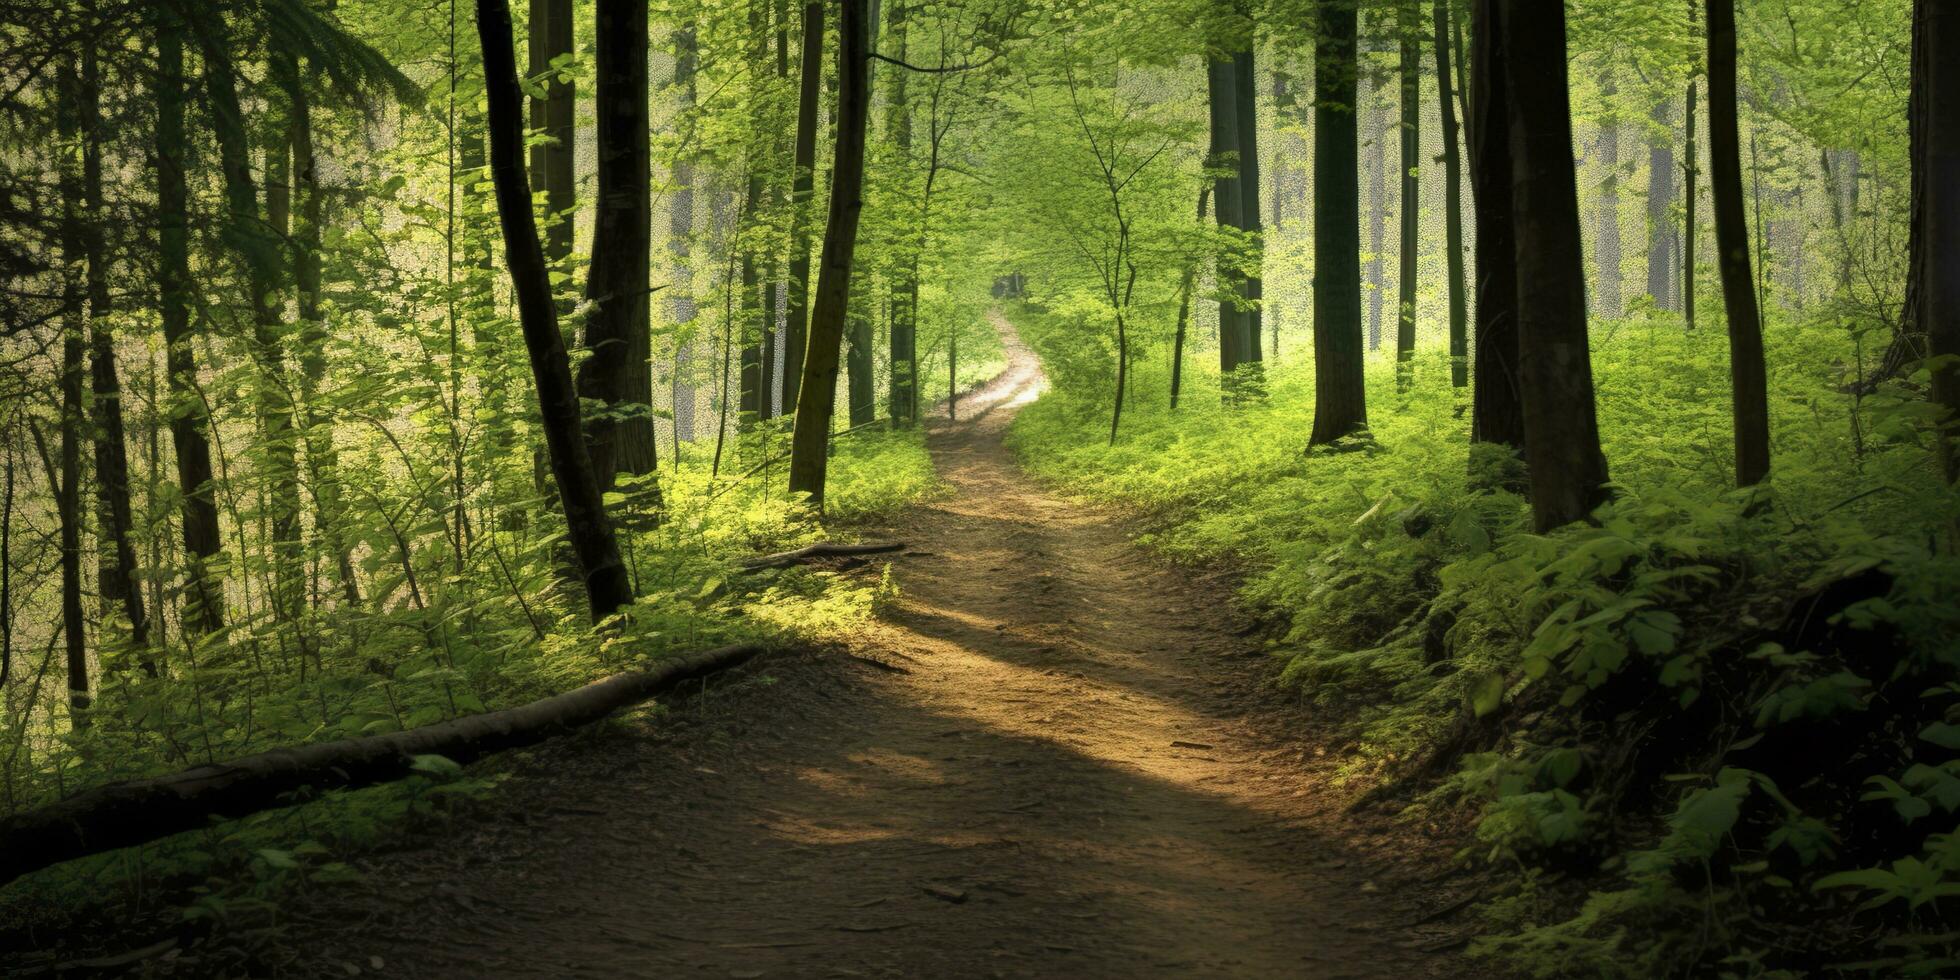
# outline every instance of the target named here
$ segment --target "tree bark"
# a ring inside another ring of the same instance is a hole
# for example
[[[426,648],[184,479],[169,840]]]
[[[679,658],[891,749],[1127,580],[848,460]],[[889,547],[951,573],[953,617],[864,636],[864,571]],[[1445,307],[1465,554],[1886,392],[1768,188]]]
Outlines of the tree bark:
[[[830,432],[844,326],[849,307],[852,268],[863,201],[865,134],[869,105],[868,81],[869,35],[866,0],[841,0],[838,121],[830,204],[820,263],[820,270],[794,430],[790,468],[790,491],[808,494],[812,504],[821,507],[824,495]]]
[[[1415,348],[1418,251],[1420,237],[1419,182],[1420,161],[1420,41],[1418,0],[1403,0],[1398,9],[1400,108],[1400,157],[1401,169],[1397,340],[1398,384],[1405,387],[1409,384]]]
[[[1380,350],[1383,340],[1383,314],[1386,292],[1386,220],[1389,208],[1386,151],[1388,114],[1379,107],[1381,83],[1371,80],[1365,102],[1367,110],[1357,108],[1356,112],[1368,118],[1371,132],[1365,169],[1369,177],[1369,186],[1367,207],[1369,224],[1368,255],[1365,271],[1367,311],[1367,350]]]
[[[226,214],[223,238],[243,274],[252,316],[251,348],[260,376],[256,389],[256,409],[263,427],[271,517],[271,543],[274,572],[273,614],[280,622],[295,622],[304,606],[296,434],[293,427],[293,403],[285,381],[283,287],[285,242],[260,208],[258,190],[252,175],[247,129],[239,98],[228,28],[217,13],[207,13],[197,32],[200,39],[225,192]]]
[[[558,488],[571,543],[584,576],[588,603],[596,622],[632,601],[631,588],[602,499],[603,493],[586,452],[578,398],[552,300],[549,271],[537,231],[523,159],[524,136],[508,0],[477,0],[478,29],[482,47],[488,110],[490,168],[520,322],[535,379],[550,467]]]
[[[1696,130],[1697,126],[1698,89],[1692,73],[1685,101],[1684,172],[1684,202],[1685,214],[1683,224],[1681,279],[1681,298],[1686,330],[1695,330],[1696,297],[1695,292],[1696,264],[1698,184],[1699,170]],[[1698,5],[1697,0],[1689,0],[1689,30],[1693,32]]]
[[[1912,96],[1913,225],[1917,233],[1911,237],[1910,275],[1917,280],[1918,309],[1914,320],[1925,334],[1934,363],[1931,398],[1946,411],[1940,457],[1947,482],[1960,482],[1960,447],[1956,447],[1954,424],[1960,417],[1960,11],[1942,0],[1915,0]]]
[[[40,447],[55,482],[60,560],[61,629],[65,647],[71,725],[78,730],[89,727],[90,688],[86,625],[82,592],[82,473],[84,338],[86,325],[85,288],[75,271],[87,262],[83,216],[77,212],[83,198],[80,175],[71,155],[65,152],[59,178],[63,210],[60,234],[62,261],[63,314],[61,319],[60,402],[57,459],[48,462],[44,443]],[[69,65],[58,86],[58,131],[63,150],[70,151],[81,137],[77,66]]]
[[[1316,409],[1309,445],[1325,445],[1367,427],[1360,306],[1359,201],[1356,122],[1358,21],[1355,0],[1322,0],[1316,54],[1314,233],[1316,273],[1314,283],[1316,374]]]
[[[1656,104],[1650,117],[1649,169],[1647,195],[1648,244],[1646,290],[1658,310],[1669,311],[1679,309],[1675,299],[1675,284],[1679,281],[1676,260],[1678,231],[1672,220],[1671,209],[1675,193],[1674,180],[1675,158],[1668,134],[1671,128],[1670,107],[1665,101]]]
[[[1500,44],[1494,28],[1498,18],[1497,0],[1473,0],[1469,78],[1472,89],[1470,105],[1475,117],[1470,127],[1476,237],[1476,316],[1472,440],[1522,451],[1526,439],[1519,367],[1518,310],[1518,261],[1513,212],[1513,166],[1507,109],[1510,99],[1505,61],[1508,53]]]
[[[140,844],[208,826],[214,818],[236,818],[301,802],[327,790],[360,788],[413,776],[422,757],[437,756],[464,765],[494,753],[533,744],[600,720],[617,711],[751,659],[763,651],[759,645],[743,644],[677,657],[643,671],[618,674],[562,694],[511,709],[469,716],[412,730],[276,750],[157,777],[108,784],[0,821],[0,886],[36,870],[81,857]],[[505,0],[479,0],[480,4],[502,4]]]
[[[1519,371],[1525,411],[1526,453],[1535,523],[1540,532],[1585,519],[1605,499],[1606,463],[1599,446],[1587,331],[1584,268],[1571,137],[1564,7],[1532,0],[1498,0],[1492,34],[1505,70],[1510,152],[1513,160],[1512,201],[1517,257]]]
[[[1208,58],[1206,67],[1210,133],[1209,153],[1205,166],[1214,173],[1214,215],[1219,228],[1243,229],[1243,182],[1239,179],[1237,156],[1240,144],[1235,64],[1231,58]],[[1228,400],[1237,389],[1233,377],[1239,365],[1250,360],[1243,349],[1246,332],[1246,312],[1239,306],[1246,291],[1235,250],[1222,254],[1216,270],[1219,297],[1218,328],[1221,380]]]
[[[1615,100],[1617,89],[1609,69],[1602,77],[1600,90],[1605,114],[1599,125],[1599,165],[1605,176],[1600,184],[1595,257],[1597,287],[1593,295],[1597,312],[1606,318],[1618,318],[1623,312],[1621,277],[1622,253],[1619,214],[1620,147],[1621,133]]]
[[[600,414],[584,422],[586,450],[601,491],[612,489],[617,470],[644,475],[657,465],[651,412],[650,333],[651,198],[647,4],[638,0],[596,0],[597,203],[585,295],[587,309],[582,340],[590,355],[578,366],[577,385],[580,400],[600,403]],[[652,488],[654,508],[659,508],[658,486]]]
[[[1263,238],[1260,184],[1254,39],[1248,36],[1245,47],[1232,56],[1233,106],[1236,115],[1237,163],[1240,188],[1240,226],[1248,241],[1247,271],[1241,279],[1242,298],[1247,307],[1240,317],[1241,334],[1239,345],[1242,360],[1255,364],[1262,360],[1263,311],[1263,283],[1259,271],[1262,262]]]
[[[171,4],[159,4],[156,9],[158,44],[158,115],[156,136],[159,224],[159,287],[161,318],[167,347],[166,364],[169,378],[170,424],[178,487],[183,499],[181,528],[188,566],[183,624],[187,632],[200,635],[223,628],[225,607],[223,586],[209,570],[221,547],[208,433],[208,410],[199,386],[191,316],[192,288],[189,267],[189,198],[185,162],[187,145],[183,48],[187,26]]]
[[[575,21],[574,0],[531,0],[527,42],[530,78],[542,77],[543,97],[533,97],[530,102],[530,127],[546,138],[531,148],[531,191],[543,193],[546,218],[545,258],[553,271],[565,271],[574,247],[576,195],[575,149],[577,107],[575,85],[571,78],[553,68],[553,62],[574,56]],[[559,316],[572,312],[568,298],[558,302]]]
[[[810,202],[813,195],[816,142],[825,24],[823,1],[815,0],[803,6],[798,112],[794,146],[791,210],[790,254],[788,264],[782,394],[782,412],[793,416],[800,392],[802,369],[807,343],[811,223]]]
[[[677,326],[674,371],[671,396],[676,466],[679,460],[679,442],[691,441],[694,435],[695,389],[690,377],[694,339],[685,326],[694,322],[698,308],[692,289],[691,247],[694,223],[695,169],[692,157],[682,152],[673,163],[667,248],[670,272],[665,299],[668,318]],[[697,42],[692,26],[675,30],[673,40],[675,62],[672,86],[676,91],[675,118],[682,118],[693,109],[696,94]]]
[[[1739,486],[1753,486],[1768,475],[1770,460],[1766,372],[1757,288],[1751,269],[1750,238],[1743,196],[1736,80],[1736,32],[1733,0],[1707,0],[1708,81],[1710,160],[1718,254],[1730,345],[1736,477]]]
[[[91,383],[95,414],[95,472],[102,556],[98,575],[101,598],[109,607],[118,607],[127,622],[131,643],[140,648],[148,643],[148,621],[141,591],[137,586],[126,432],[113,330],[109,324],[111,271],[104,231],[108,221],[103,194],[99,54],[93,42],[85,41],[79,75],[79,128],[82,141],[83,243],[86,256],[86,292],[88,301]]]
[[[1443,165],[1445,169],[1445,236],[1452,386],[1459,388],[1469,385],[1468,344],[1468,316],[1465,283],[1462,207],[1461,141],[1452,84],[1451,45],[1449,34],[1450,19],[1447,0],[1434,0],[1434,42],[1443,143]]]

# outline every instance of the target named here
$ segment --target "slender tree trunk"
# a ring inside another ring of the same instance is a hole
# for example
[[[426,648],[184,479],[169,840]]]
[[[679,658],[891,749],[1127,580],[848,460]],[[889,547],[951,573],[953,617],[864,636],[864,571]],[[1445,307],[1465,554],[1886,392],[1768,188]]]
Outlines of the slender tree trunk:
[[[181,527],[188,568],[183,625],[190,634],[205,634],[223,627],[225,607],[223,584],[214,578],[210,566],[222,548],[215,500],[206,404],[199,388],[191,315],[192,288],[189,267],[188,191],[185,162],[187,142],[183,45],[187,27],[171,4],[156,7],[158,39],[158,117],[156,138],[159,224],[159,286],[161,317],[167,348],[171,431],[178,487],[183,499]]]
[[[1541,532],[1585,518],[1605,499],[1606,463],[1599,445],[1588,343],[1583,260],[1571,137],[1564,7],[1535,0],[1498,0],[1494,24],[1488,24],[1505,70],[1510,149],[1513,162],[1512,203],[1517,242],[1519,373],[1524,398],[1527,459],[1535,524]]]
[[[1240,227],[1248,239],[1247,271],[1241,282],[1241,296],[1247,308],[1240,317],[1239,351],[1244,362],[1255,363],[1262,361],[1263,303],[1263,282],[1259,271],[1262,259],[1263,239],[1257,116],[1256,71],[1253,46],[1255,40],[1249,36],[1245,47],[1232,56],[1233,106],[1236,117],[1237,161],[1240,190]]]
[[[295,621],[304,607],[297,455],[291,395],[286,385],[286,365],[282,350],[284,265],[279,259],[285,250],[277,227],[260,212],[258,191],[251,171],[249,145],[226,28],[214,12],[201,32],[205,77],[219,150],[227,210],[224,238],[244,275],[253,324],[251,348],[260,374],[255,406],[263,427],[271,509],[271,542],[274,570],[273,613],[283,622]]]
[[[1397,340],[1398,384],[1405,388],[1409,384],[1415,348],[1418,251],[1420,236],[1420,28],[1420,9],[1418,0],[1402,0],[1398,10],[1400,105],[1401,112],[1400,131],[1401,169]]]
[[[666,296],[667,317],[677,327],[674,372],[671,397],[675,443],[675,466],[679,463],[678,442],[691,441],[694,435],[695,389],[690,377],[694,343],[689,327],[697,316],[697,303],[693,293],[691,252],[694,221],[695,169],[693,158],[684,152],[674,160],[667,246],[670,272]],[[692,26],[675,30],[673,37],[675,64],[673,78],[677,118],[682,118],[693,109],[696,95],[697,41]]]
[[[1911,276],[1916,279],[1918,308],[1911,318],[1925,334],[1932,357],[1939,359],[1932,377],[1932,400],[1947,411],[1940,455],[1947,482],[1960,482],[1960,447],[1956,447],[1954,421],[1960,418],[1960,10],[1941,0],[1915,0],[1912,100],[1913,222]]]
[[[1646,290],[1658,310],[1674,311],[1679,308],[1675,300],[1675,286],[1679,281],[1676,265],[1678,230],[1672,219],[1671,210],[1675,195],[1674,178],[1676,163],[1668,134],[1671,130],[1671,116],[1669,103],[1659,102],[1654,106],[1650,119],[1649,168],[1647,198],[1648,243]]]
[[[104,231],[108,221],[104,204],[99,55],[93,42],[84,42],[79,89],[79,129],[82,142],[82,241],[86,256],[86,292],[88,301],[91,383],[95,415],[95,473],[102,552],[98,577],[103,604],[120,610],[127,622],[132,643],[140,648],[148,643],[148,621],[141,591],[137,586],[126,433],[114,333],[110,325],[110,269]],[[154,676],[154,666],[144,657],[145,668]]]
[[[793,439],[790,473],[790,491],[806,493],[814,505],[822,505],[842,336],[849,307],[851,276],[862,202],[866,122],[869,108],[868,71],[870,33],[865,0],[841,0],[838,121],[829,217],[826,227]]]
[[[1369,223],[1369,259],[1366,265],[1367,329],[1367,346],[1370,351],[1380,350],[1383,340],[1383,314],[1386,292],[1385,256],[1386,252],[1386,220],[1389,209],[1387,183],[1387,114],[1379,106],[1380,83],[1371,81],[1365,112],[1371,126],[1366,167],[1369,177],[1368,219]]]
[[[584,576],[589,606],[596,622],[633,601],[631,588],[602,499],[603,492],[585,449],[578,397],[552,300],[548,266],[538,236],[523,159],[522,101],[517,79],[509,0],[476,0],[487,92],[490,166],[520,321],[535,378],[550,464],[568,526],[569,537]]]
[[[1599,127],[1599,165],[1605,176],[1600,185],[1595,251],[1597,288],[1594,297],[1598,314],[1608,318],[1618,318],[1623,312],[1621,280],[1622,252],[1619,215],[1620,145],[1621,133],[1615,100],[1617,89],[1610,69],[1602,76],[1600,92],[1606,113]]]
[[[1191,308],[1191,295],[1194,288],[1197,270],[1195,264],[1187,263],[1184,269],[1179,294],[1179,305],[1174,336],[1171,368],[1170,391],[1170,409],[1175,410],[1178,405],[1181,393],[1184,351]],[[1196,221],[1203,224],[1212,186],[1205,184],[1201,186],[1196,208]]]
[[[1700,172],[1697,157],[1698,151],[1696,134],[1699,91],[1692,73],[1685,100],[1684,185],[1683,257],[1681,271],[1682,306],[1687,331],[1695,330],[1696,299],[1695,295],[1698,191],[1697,185]],[[1689,25],[1692,35],[1699,0],[1688,0],[1690,12]]]
[[[575,86],[568,73],[555,70],[554,63],[564,64],[574,56],[575,0],[530,0],[530,18],[528,28],[529,77],[541,78],[542,97],[533,96],[530,101],[530,127],[546,138],[531,148],[531,191],[543,193],[546,218],[544,250],[547,262],[554,271],[570,271],[566,268],[574,247],[576,195],[575,149],[577,104]],[[559,316],[570,314],[572,308],[569,296],[558,300]]]
[[[919,376],[917,350],[917,255],[908,252],[897,257],[901,268],[890,287],[889,333],[890,417],[895,426],[905,427],[917,422]],[[909,176],[911,170],[913,133],[908,93],[909,72],[898,68],[892,75],[887,107],[887,125],[897,149],[898,167]],[[892,56],[900,60],[907,59],[909,4],[906,0],[893,0],[886,12]]]
[[[823,1],[813,0],[804,5],[802,13],[802,38],[797,126],[795,135],[791,203],[791,224],[785,326],[786,353],[783,365],[782,405],[784,413],[793,416],[799,395],[807,337],[810,260],[811,200],[814,188],[814,173],[825,24]]]
[[[590,262],[585,292],[587,309],[582,342],[592,354],[580,364],[576,381],[580,399],[601,404],[601,414],[584,422],[586,452],[602,492],[612,487],[617,470],[643,475],[656,466],[651,410],[649,275],[651,260],[651,207],[647,5],[639,0],[596,0],[597,193]],[[654,487],[654,507],[658,506],[658,487]]]
[[[1452,87],[1451,44],[1449,36],[1450,17],[1447,0],[1434,0],[1434,42],[1443,143],[1442,163],[1445,169],[1445,236],[1452,386],[1462,388],[1469,384],[1468,355],[1468,316],[1465,280],[1462,208],[1462,180],[1459,127]]]
[[[58,129],[64,153],[59,176],[63,211],[60,236],[63,265],[63,307],[59,387],[60,399],[58,454],[49,476],[55,479],[61,583],[61,625],[65,648],[71,724],[76,731],[89,727],[90,685],[82,586],[82,477],[84,338],[86,328],[85,289],[76,272],[87,260],[82,213],[82,178],[69,152],[81,138],[77,66],[68,65],[59,84]]]
[[[1733,0],[1707,0],[1709,129],[1712,190],[1714,197],[1718,256],[1730,341],[1736,476],[1739,487],[1755,485],[1769,474],[1770,456],[1765,360],[1755,280],[1751,271],[1749,232],[1743,198],[1736,77],[1736,32]]]
[[[1239,178],[1237,156],[1240,144],[1235,63],[1230,58],[1207,59],[1207,75],[1210,140],[1207,168],[1214,173],[1214,214],[1219,228],[1243,228],[1243,183]],[[1237,390],[1234,375],[1239,365],[1250,359],[1243,350],[1246,314],[1238,301],[1246,293],[1236,249],[1221,256],[1216,272],[1219,288],[1218,336],[1222,383],[1226,399],[1234,398]]]
[[[304,79],[295,70],[285,79],[291,109],[292,193],[297,219],[291,238],[292,261],[298,298],[298,352],[303,428],[310,478],[316,503],[315,518],[318,531],[333,562],[344,600],[352,607],[361,603],[358,582],[344,535],[345,506],[331,419],[319,410],[318,396],[326,372],[327,325],[322,311],[323,267],[321,231],[324,226],[323,194],[319,186],[310,107]],[[473,166],[467,151],[464,158],[465,169],[480,169],[482,152],[479,142]]]
[[[1505,60],[1508,54],[1495,34],[1499,0],[1473,0],[1470,61],[1471,106],[1476,115],[1470,128],[1477,250],[1476,317],[1472,441],[1499,445],[1521,452],[1526,443],[1519,365],[1517,241],[1513,215],[1513,167],[1508,109],[1510,98]]]
[[[1322,0],[1316,54],[1314,233],[1316,274],[1314,284],[1316,372],[1316,409],[1309,445],[1325,445],[1367,427],[1360,307],[1359,208],[1356,120],[1358,23],[1355,0]]]

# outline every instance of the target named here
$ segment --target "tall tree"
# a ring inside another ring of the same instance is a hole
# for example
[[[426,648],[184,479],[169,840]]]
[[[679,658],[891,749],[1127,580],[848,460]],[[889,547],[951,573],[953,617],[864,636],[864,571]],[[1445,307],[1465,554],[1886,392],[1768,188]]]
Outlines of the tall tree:
[[[1730,345],[1736,476],[1738,486],[1752,486],[1768,475],[1770,460],[1766,372],[1757,288],[1751,269],[1750,236],[1745,210],[1741,167],[1736,75],[1736,40],[1734,0],[1707,0],[1707,29],[1710,162],[1719,267],[1723,289]]]
[[[82,213],[80,230],[86,262],[91,384],[95,421],[95,471],[100,536],[103,542],[98,578],[103,603],[119,609],[127,621],[131,641],[139,648],[148,642],[148,623],[142,594],[137,585],[126,433],[114,333],[110,320],[110,270],[105,230],[108,226],[103,189],[103,148],[100,57],[94,40],[84,40],[78,80],[78,126],[81,143]]]
[[[1449,0],[1433,0],[1434,44],[1443,144],[1442,162],[1445,169],[1445,237],[1452,386],[1460,388],[1468,385],[1468,318],[1466,294],[1462,212],[1462,181],[1459,126],[1452,86]]]
[[[694,427],[695,390],[688,375],[692,360],[692,342],[686,328],[698,313],[691,284],[692,272],[690,260],[694,222],[695,168],[691,154],[679,153],[672,164],[668,240],[670,276],[666,294],[667,317],[677,328],[672,397],[676,465],[679,461],[679,443],[692,438]],[[677,117],[684,120],[695,104],[698,50],[695,30],[689,25],[673,31],[674,65],[672,80]]]
[[[1535,524],[1542,531],[1587,518],[1604,497],[1608,470],[1599,442],[1588,342],[1583,257],[1571,137],[1564,6],[1532,0],[1498,0],[1492,22],[1478,26],[1477,37],[1488,31],[1503,66],[1512,174],[1513,226],[1516,232],[1519,370],[1524,409],[1525,449]]]
[[[600,413],[585,422],[584,433],[593,473],[603,491],[611,488],[617,470],[641,474],[653,471],[656,462],[651,410],[649,269],[651,264],[651,208],[647,6],[640,0],[596,0],[597,207],[585,295],[587,311],[582,342],[591,353],[580,365],[576,381],[580,399],[600,404]]]
[[[1696,298],[1695,294],[1697,229],[1698,179],[1700,174],[1696,131],[1699,94],[1696,79],[1700,67],[1695,65],[1691,71],[1685,102],[1684,158],[1683,163],[1685,212],[1682,231],[1681,299],[1687,331],[1695,328]],[[1698,5],[1697,0],[1688,0],[1690,34],[1694,30]]]
[[[1315,62],[1316,97],[1314,113],[1315,169],[1314,194],[1316,410],[1309,445],[1325,445],[1367,427],[1360,298],[1359,209],[1356,126],[1358,21],[1356,0],[1321,0]]]
[[[1420,218],[1419,204],[1421,135],[1420,128],[1420,9],[1418,0],[1403,0],[1398,7],[1400,105],[1401,113],[1400,134],[1401,167],[1397,352],[1399,384],[1407,385],[1414,355],[1416,325],[1415,316]]]
[[[851,279],[862,201],[866,123],[869,111],[868,72],[870,32],[865,0],[841,0],[839,60],[838,119],[829,212],[820,260],[818,288],[812,312],[808,346],[794,428],[789,478],[791,491],[807,494],[820,507],[824,497],[830,433],[845,320],[849,307]]]
[[[548,266],[538,234],[523,158],[522,98],[517,78],[509,0],[477,0],[476,9],[488,100],[489,162],[520,323],[535,378],[550,468],[557,485],[571,543],[584,577],[588,603],[595,620],[604,618],[632,601],[631,587],[603,501],[603,490],[593,471],[582,432],[580,405],[552,298]]]
[[[1237,157],[1240,144],[1235,63],[1229,56],[1210,56],[1206,62],[1210,133],[1209,155],[1205,164],[1214,177],[1213,212],[1220,229],[1243,229],[1243,182],[1239,179]],[[1245,289],[1239,263],[1231,252],[1222,255],[1216,271],[1219,291],[1218,326],[1220,365],[1229,398],[1234,389],[1233,376],[1239,365],[1250,359],[1244,350],[1247,311],[1240,305]]]
[[[1657,100],[1649,118],[1647,213],[1648,237],[1646,290],[1658,310],[1676,311],[1675,294],[1677,281],[1678,230],[1673,221],[1672,208],[1675,193],[1674,180],[1676,166],[1671,138],[1671,107],[1666,100]]]
[[[1505,60],[1508,54],[1491,27],[1498,21],[1497,0],[1473,0],[1470,62],[1471,106],[1475,116],[1471,128],[1477,257],[1476,316],[1472,440],[1522,450],[1525,444],[1524,410],[1519,372],[1517,242],[1513,216],[1513,163],[1510,154],[1509,92]]]
[[[915,253],[907,252],[899,257],[901,267],[890,287],[889,310],[889,417],[895,426],[908,426],[916,422],[919,409],[917,338],[917,304],[919,288]],[[892,76],[887,105],[887,126],[896,149],[898,165],[908,174],[912,166],[913,125],[909,93],[909,72],[899,68]],[[893,0],[885,10],[892,57],[902,62],[908,58],[910,4],[903,0]]]
[[[285,621],[297,619],[304,601],[297,456],[291,393],[285,382],[286,366],[283,352],[285,251],[280,231],[260,210],[258,187],[252,174],[248,130],[240,99],[228,25],[215,11],[205,11],[193,25],[203,55],[205,80],[219,152],[226,205],[223,239],[242,272],[252,324],[251,351],[260,376],[256,389],[256,407],[264,432],[263,453],[270,485],[270,525],[274,578],[273,613]]]
[[[1598,129],[1598,153],[1599,169],[1604,175],[1599,183],[1595,251],[1595,277],[1598,285],[1594,293],[1595,308],[1604,317],[1615,318],[1621,315],[1623,308],[1621,284],[1622,253],[1619,214],[1620,150],[1621,135],[1617,101],[1617,85],[1611,68],[1601,75],[1599,96],[1603,112]]]
[[[224,590],[211,569],[221,547],[208,429],[208,411],[198,380],[191,312],[193,290],[189,264],[189,192],[185,160],[188,144],[183,51],[187,26],[173,4],[159,4],[154,8],[158,43],[158,113],[155,145],[157,165],[159,227],[158,282],[171,405],[170,422],[178,487],[183,503],[181,529],[188,567],[183,624],[193,634],[209,633],[224,626]]]
[[[1238,179],[1240,184],[1239,215],[1248,246],[1247,267],[1239,283],[1245,310],[1240,319],[1240,352],[1244,362],[1255,363],[1262,361],[1263,305],[1263,283],[1260,273],[1263,248],[1256,73],[1254,57],[1255,37],[1253,29],[1249,24],[1245,44],[1232,55],[1233,107],[1236,117]]]
[[[1933,363],[1931,398],[1947,411],[1940,443],[1944,473],[1949,483],[1960,483],[1960,447],[1956,447],[1956,425],[1960,425],[1960,11],[1944,0],[1915,0],[1914,15],[1910,125],[1913,193],[1909,296],[1917,298],[1913,317],[1925,334]]]
[[[63,210],[60,232],[62,255],[62,331],[60,348],[58,458],[48,459],[45,444],[38,446],[55,485],[60,567],[61,634],[64,640],[71,723],[76,730],[89,727],[90,681],[82,589],[82,448],[85,409],[83,391],[86,291],[76,272],[86,264],[81,197],[81,177],[74,163],[80,116],[76,66],[71,64],[61,80],[59,93],[60,183]]]
[[[791,224],[785,323],[785,356],[783,365],[782,406],[784,413],[793,415],[800,390],[807,337],[810,260],[810,200],[813,195],[817,129],[825,23],[823,0],[812,0],[803,6],[798,113],[795,134],[791,201]]]
[[[552,268],[562,270],[572,254],[574,243],[576,195],[575,149],[577,104],[572,62],[575,57],[575,0],[530,0],[527,41],[529,77],[536,80],[537,92],[530,99],[530,128],[543,138],[531,146],[531,191],[542,192],[547,219],[544,252]],[[571,312],[570,302],[562,302],[559,309],[561,315]]]

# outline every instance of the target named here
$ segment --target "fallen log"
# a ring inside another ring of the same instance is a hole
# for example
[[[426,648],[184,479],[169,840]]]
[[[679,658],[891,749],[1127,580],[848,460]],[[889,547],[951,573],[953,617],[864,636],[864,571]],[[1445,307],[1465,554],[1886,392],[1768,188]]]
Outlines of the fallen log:
[[[869,543],[863,544],[840,544],[821,542],[800,549],[761,556],[744,561],[741,566],[748,571],[787,567],[825,558],[896,552],[908,546],[902,542]]]
[[[300,792],[359,788],[411,776],[416,756],[437,755],[465,764],[491,754],[536,743],[599,720],[623,708],[640,703],[681,684],[742,663],[764,650],[759,644],[740,644],[675,658],[647,670],[618,674],[569,692],[510,709],[484,713],[406,731],[280,749],[156,777],[107,784],[0,822],[0,887],[21,876],[55,864],[204,827],[215,818],[236,818],[301,802]]]

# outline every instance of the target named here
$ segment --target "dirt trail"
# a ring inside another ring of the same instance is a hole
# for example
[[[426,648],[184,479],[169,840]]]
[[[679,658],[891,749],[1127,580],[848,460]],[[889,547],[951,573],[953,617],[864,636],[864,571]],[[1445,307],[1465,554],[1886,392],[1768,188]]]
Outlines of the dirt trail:
[[[769,680],[698,700],[659,719],[560,744],[534,758],[466,835],[372,861],[366,887],[327,894],[300,911],[305,952],[292,970],[426,977],[854,977],[1425,977],[1461,972],[1449,959],[1422,950],[1447,945],[1451,931],[1418,922],[1434,894],[1381,879],[1380,841],[1357,845],[1304,762],[1314,748],[1276,718],[1226,589],[1146,558],[1108,516],[1048,494],[1023,475],[1000,440],[1011,416],[1043,383],[1032,359],[1002,322],[1014,358],[1009,372],[960,403],[962,422],[934,426],[929,447],[953,493],[878,529],[913,545],[893,565],[904,596],[853,652],[900,668],[894,672],[836,655],[781,659],[761,668]]]

